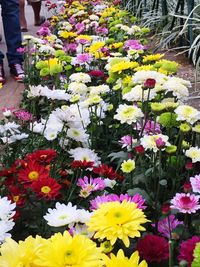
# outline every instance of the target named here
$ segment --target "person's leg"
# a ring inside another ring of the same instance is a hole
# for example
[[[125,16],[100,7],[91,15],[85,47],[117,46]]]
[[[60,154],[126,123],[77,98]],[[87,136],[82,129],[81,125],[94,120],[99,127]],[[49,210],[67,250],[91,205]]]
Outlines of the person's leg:
[[[45,20],[45,18],[44,17],[40,15],[41,7],[41,0],[37,1],[39,0],[30,0],[31,5],[33,9],[34,14],[35,26],[40,26]]]
[[[17,50],[21,45],[22,43],[20,26],[19,17],[19,0],[1,0],[2,14],[3,25],[5,38],[7,47],[7,54],[8,64],[21,63],[23,60],[22,56]]]
[[[22,54],[17,51],[17,50],[22,44],[20,25],[19,16],[19,0],[1,0],[2,16],[4,32],[7,48],[7,58],[10,69],[11,74],[14,75],[15,79],[18,81],[22,81],[24,77],[24,72],[22,67],[22,63],[23,59]]]
[[[19,0],[20,16],[20,22],[21,30],[23,31],[27,31],[27,23],[25,15],[25,0]]]

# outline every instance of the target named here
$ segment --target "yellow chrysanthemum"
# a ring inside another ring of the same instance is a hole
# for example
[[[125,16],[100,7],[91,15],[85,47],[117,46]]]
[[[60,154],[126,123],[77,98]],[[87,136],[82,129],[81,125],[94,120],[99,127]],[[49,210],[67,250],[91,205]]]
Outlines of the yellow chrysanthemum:
[[[92,44],[89,48],[89,53],[92,54],[93,54],[99,51],[99,49],[101,49],[105,44],[105,42],[99,42],[101,41],[97,42],[96,42]]]
[[[109,46],[109,49],[114,49],[112,48],[116,49],[121,48],[123,46],[123,42],[116,42],[118,43],[114,43]]]
[[[93,38],[91,36],[87,35],[80,35],[76,37],[76,40],[83,39],[89,41],[87,42],[91,42]]]
[[[41,245],[40,250],[38,254],[38,259],[36,262],[39,266],[43,266],[45,267],[49,266],[58,267],[64,267],[68,266],[75,267],[102,267],[102,262],[101,257],[102,259],[101,249],[96,247],[96,243],[91,240],[87,237],[83,235],[76,235],[72,237],[66,230],[64,234],[58,233],[54,234],[50,239],[46,240],[46,242]]]
[[[151,64],[147,65],[143,65],[136,68],[135,67],[135,71],[137,71],[146,70],[144,71],[154,70],[154,69],[153,65],[149,65]]]
[[[128,75],[127,75],[123,78],[122,83],[123,85],[127,85],[132,82],[132,76]]]
[[[156,54],[152,55],[148,55],[143,57],[143,63],[145,63],[151,61],[156,61],[161,59],[164,55],[165,54]]]
[[[0,83],[0,90],[2,87],[2,83]]]
[[[124,173],[128,173],[132,172],[135,168],[135,161],[130,159],[126,160],[128,161],[124,160],[121,165],[121,169]]]
[[[105,238],[111,242],[111,245],[114,245],[117,239],[121,239],[127,248],[130,244],[129,237],[132,238],[136,237],[140,237],[140,231],[145,231],[145,228],[140,225],[148,221],[145,215],[142,210],[138,209],[136,204],[133,202],[128,202],[125,200],[121,203],[116,201],[114,202],[109,202],[101,204],[99,208],[95,210],[90,220],[87,224],[89,231],[96,232],[94,236],[96,238],[104,239]]]
[[[41,244],[47,240],[45,240],[38,236],[34,238],[30,236],[23,241],[19,241],[19,243],[10,238],[6,239],[6,242],[1,245],[0,252],[1,253],[0,260],[0,266],[3,267],[7,266],[12,267],[22,266],[41,267],[41,266],[34,263],[37,258],[37,252]]]
[[[59,34],[59,36],[65,39],[77,37],[77,34],[73,32],[64,31],[60,31]]]
[[[120,74],[123,71],[129,69],[133,69],[139,65],[137,62],[133,62],[124,61],[117,63],[112,66],[111,67],[109,71],[112,73],[116,73]]]
[[[112,15],[116,10],[114,7],[110,7],[106,8],[102,13],[101,16],[102,18],[111,17]]]
[[[146,267],[148,266],[145,260],[143,260],[140,264],[139,261],[139,256],[138,251],[136,251],[131,255],[130,259],[126,257],[125,257],[124,253],[122,249],[120,249],[117,254],[116,256],[113,254],[110,255],[110,257],[103,255],[103,259],[106,267]]]

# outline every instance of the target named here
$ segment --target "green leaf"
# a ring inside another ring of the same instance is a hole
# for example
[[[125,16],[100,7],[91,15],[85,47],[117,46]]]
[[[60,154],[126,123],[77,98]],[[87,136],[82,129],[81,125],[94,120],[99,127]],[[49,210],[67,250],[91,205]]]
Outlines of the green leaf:
[[[152,202],[150,198],[148,193],[144,190],[139,188],[133,188],[135,189],[130,189],[126,192],[131,196],[134,196],[135,194],[139,194],[144,198],[146,203],[151,204],[152,204]]]
[[[118,152],[114,153],[114,152],[108,155],[109,158],[110,156],[112,162],[113,161],[116,159],[120,159],[124,160],[127,159],[127,155],[128,156],[126,152],[122,151]]]

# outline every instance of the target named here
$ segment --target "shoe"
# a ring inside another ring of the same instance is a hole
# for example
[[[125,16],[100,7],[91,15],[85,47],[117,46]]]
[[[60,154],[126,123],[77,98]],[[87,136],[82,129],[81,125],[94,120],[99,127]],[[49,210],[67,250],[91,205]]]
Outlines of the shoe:
[[[46,18],[44,16],[40,16],[40,18],[39,22],[37,22],[33,25],[36,26],[40,26],[45,22]]]
[[[25,78],[25,74],[23,69],[22,64],[18,63],[14,63],[16,64],[11,64],[10,67],[10,72],[14,77],[14,79],[18,82],[23,82],[24,78]]]
[[[0,83],[3,84],[6,82],[5,78],[5,74],[3,66],[3,63],[0,63]]]
[[[21,28],[21,32],[28,32],[28,29],[23,27]]]

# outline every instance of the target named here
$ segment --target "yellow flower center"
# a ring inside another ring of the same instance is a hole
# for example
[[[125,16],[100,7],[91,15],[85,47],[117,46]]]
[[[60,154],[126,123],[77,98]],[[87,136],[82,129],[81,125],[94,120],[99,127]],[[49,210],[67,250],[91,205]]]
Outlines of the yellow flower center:
[[[44,186],[41,188],[41,192],[47,194],[51,191],[51,188],[48,186]]]
[[[16,202],[19,200],[19,196],[17,195],[18,196],[13,196],[13,201]]]
[[[36,171],[32,171],[28,174],[28,178],[31,180],[37,180],[39,176],[39,173]]]

